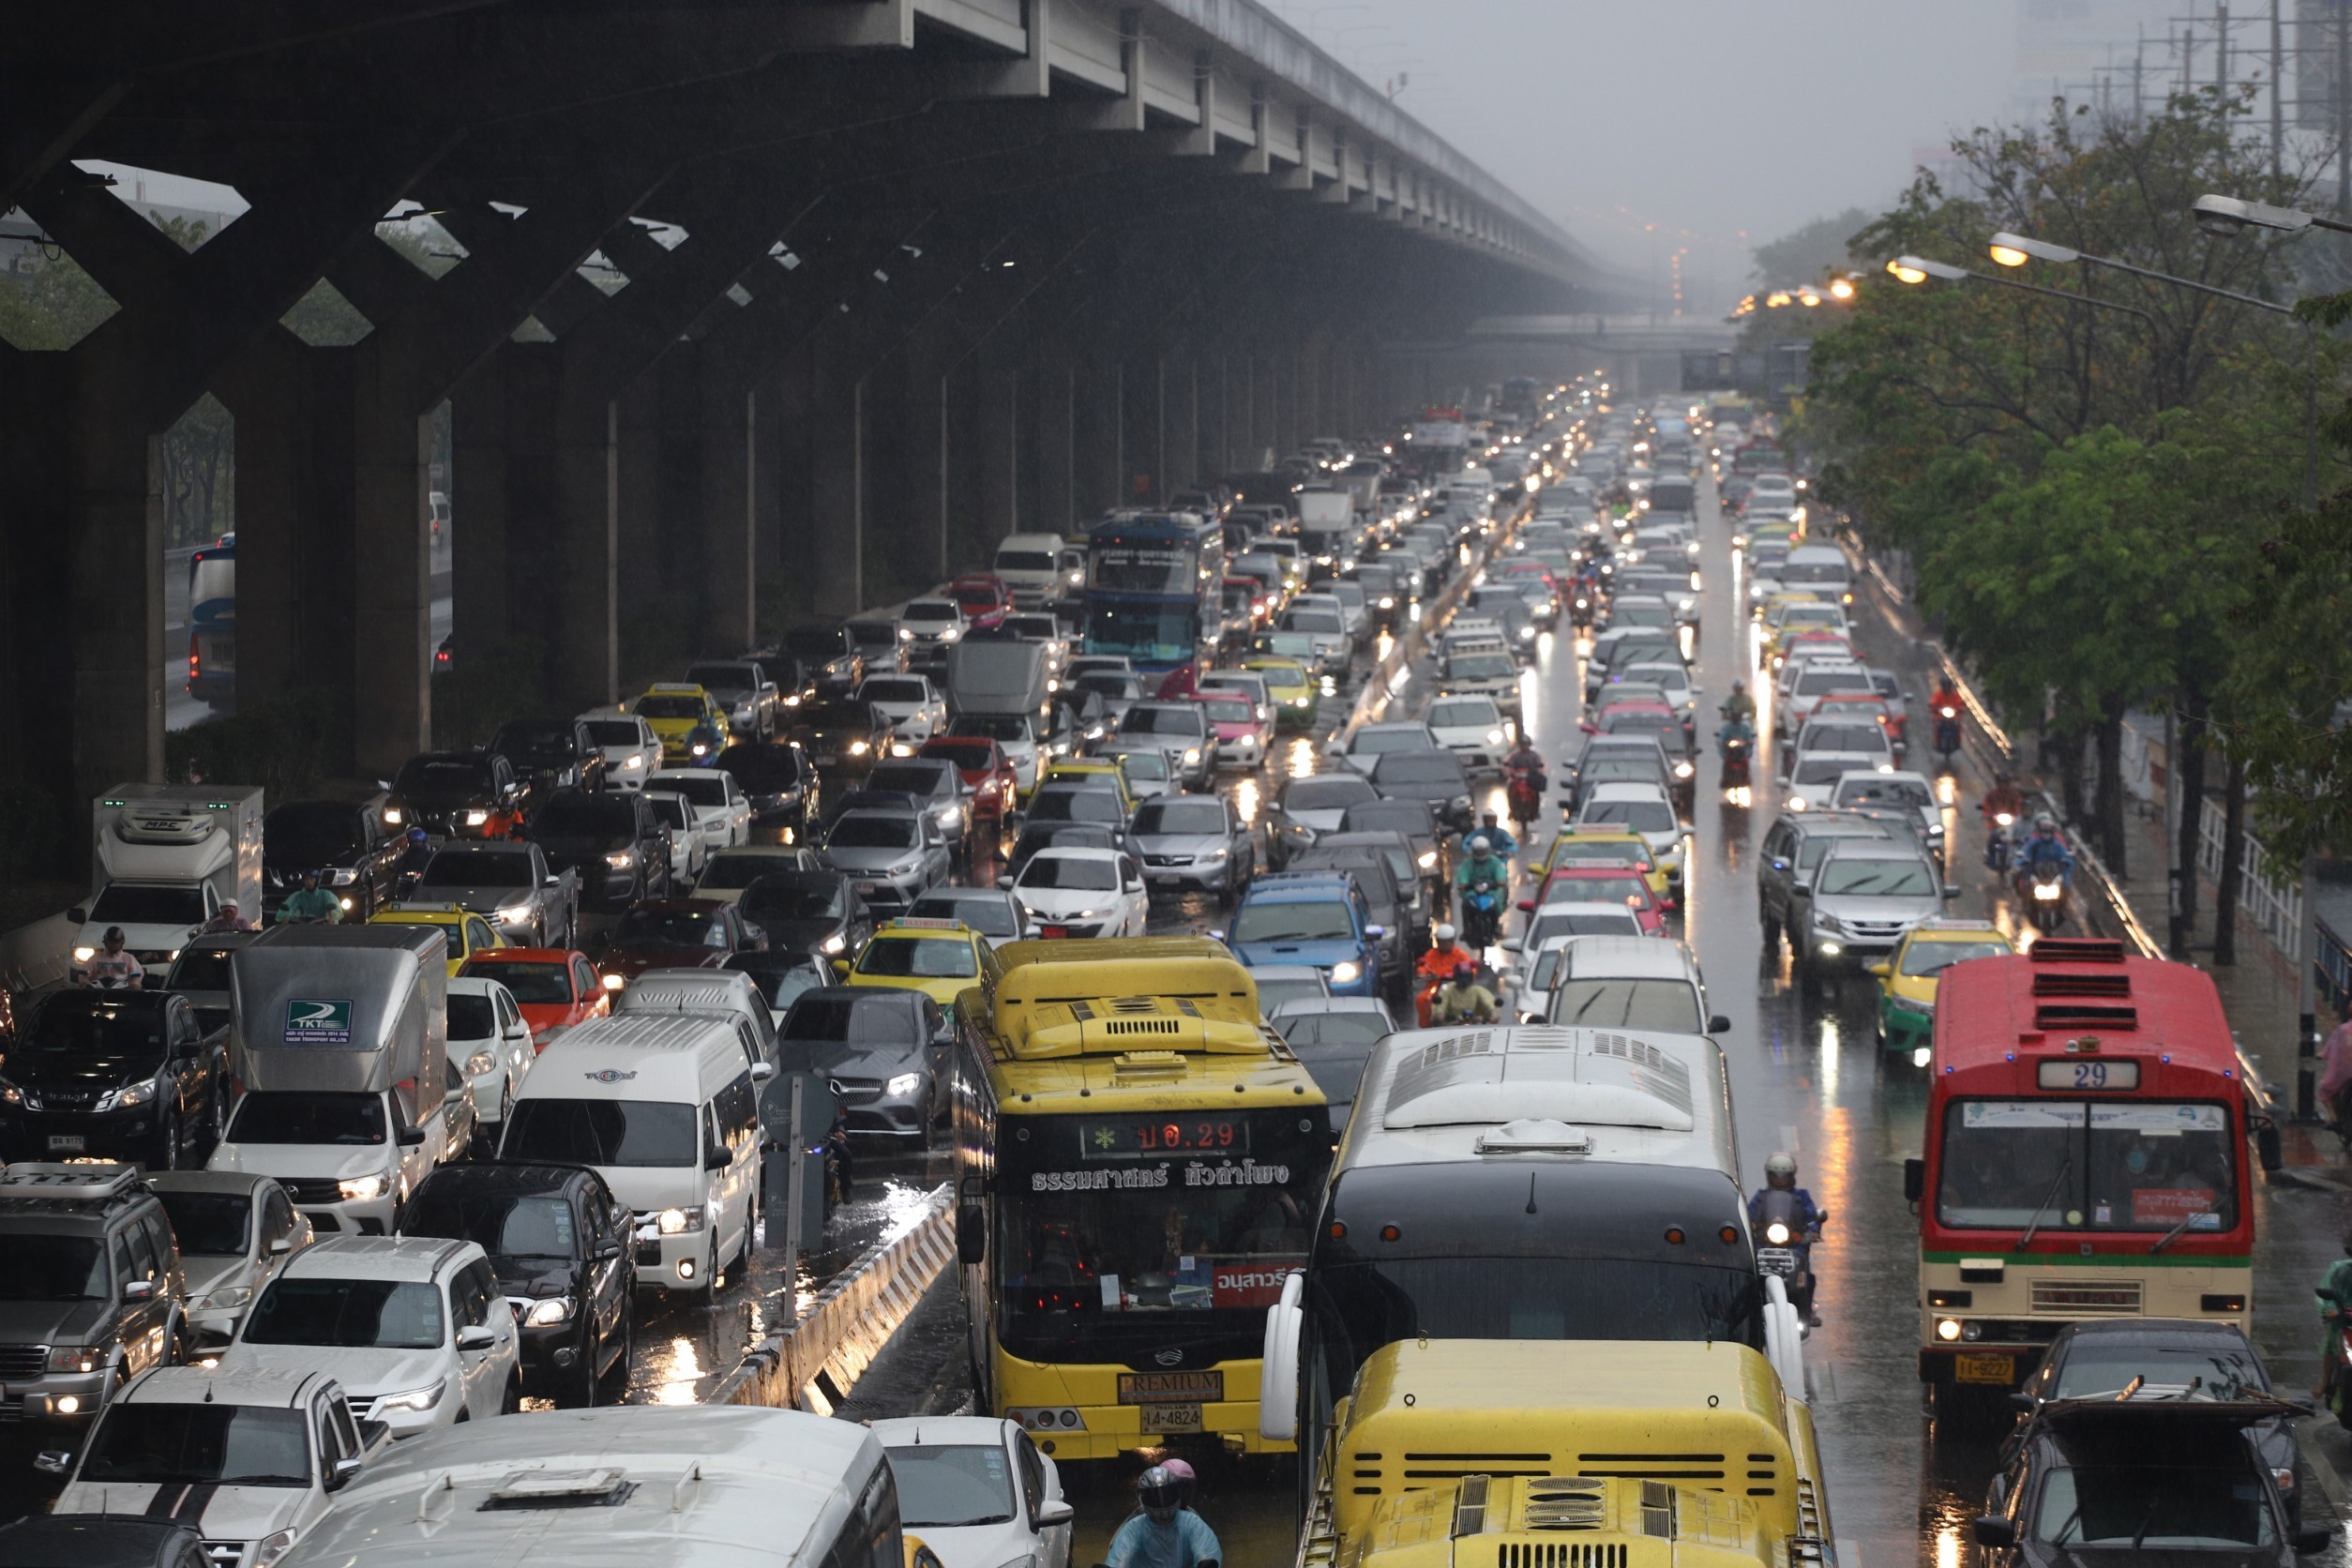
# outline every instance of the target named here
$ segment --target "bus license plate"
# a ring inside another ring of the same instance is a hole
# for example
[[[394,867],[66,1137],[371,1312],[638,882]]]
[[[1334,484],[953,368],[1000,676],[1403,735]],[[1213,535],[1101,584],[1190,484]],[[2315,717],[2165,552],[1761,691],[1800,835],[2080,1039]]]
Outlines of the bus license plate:
[[[1955,1378],[1962,1383],[2007,1385],[2014,1381],[2015,1357],[2007,1355],[1960,1355],[1955,1358]]]
[[[1139,1411],[1141,1432],[1146,1434],[1160,1433],[1198,1433],[1203,1429],[1200,1404],[1162,1404],[1143,1406]]]

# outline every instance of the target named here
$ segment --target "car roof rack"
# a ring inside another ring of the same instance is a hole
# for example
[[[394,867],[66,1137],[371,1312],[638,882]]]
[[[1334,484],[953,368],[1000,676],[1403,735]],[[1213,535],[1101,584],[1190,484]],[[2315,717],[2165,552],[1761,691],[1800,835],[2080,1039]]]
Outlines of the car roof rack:
[[[113,1199],[134,1191],[143,1179],[138,1167],[112,1162],[72,1163],[21,1162],[0,1167],[0,1198],[30,1198],[88,1199]]]

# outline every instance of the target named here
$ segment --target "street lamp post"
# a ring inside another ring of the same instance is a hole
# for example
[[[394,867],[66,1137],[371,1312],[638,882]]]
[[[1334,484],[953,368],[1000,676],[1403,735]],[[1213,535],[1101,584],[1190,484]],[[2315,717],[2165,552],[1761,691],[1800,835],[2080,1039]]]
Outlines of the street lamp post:
[[[2010,232],[1994,234],[1989,252],[1998,264],[2014,267],[2035,260],[2099,266],[2292,317],[2292,307]],[[2317,957],[2313,857],[2307,853],[2303,865],[2301,929],[2299,934],[2297,1116],[2307,1121],[2314,1114],[2318,1035],[2314,974]],[[2209,234],[2233,236],[2254,227],[2292,233],[2316,226],[2352,234],[2352,225],[2296,210],[2209,194],[2192,204],[2199,228]],[[2311,323],[2302,321],[2306,366],[2306,458],[2304,490],[2306,507],[2316,504],[2316,382]],[[2166,833],[2176,923],[2179,919],[2178,832]],[[2168,794],[2178,761],[2168,759]]]

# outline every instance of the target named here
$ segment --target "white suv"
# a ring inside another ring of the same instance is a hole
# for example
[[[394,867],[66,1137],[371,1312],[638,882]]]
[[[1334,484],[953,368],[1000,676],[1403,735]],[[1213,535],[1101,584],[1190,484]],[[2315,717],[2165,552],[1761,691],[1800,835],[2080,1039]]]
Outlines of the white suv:
[[[483,1249],[474,1243],[429,1238],[333,1236],[293,1257],[257,1302],[219,1362],[222,1371],[249,1368],[325,1373],[345,1387],[354,1417],[384,1423],[397,1438],[517,1410],[520,1399],[520,1348],[514,1316]]]
[[[658,736],[645,718],[615,707],[600,707],[578,716],[588,728],[591,740],[603,751],[607,763],[607,788],[624,791],[641,791],[651,775],[662,765],[662,746]]]

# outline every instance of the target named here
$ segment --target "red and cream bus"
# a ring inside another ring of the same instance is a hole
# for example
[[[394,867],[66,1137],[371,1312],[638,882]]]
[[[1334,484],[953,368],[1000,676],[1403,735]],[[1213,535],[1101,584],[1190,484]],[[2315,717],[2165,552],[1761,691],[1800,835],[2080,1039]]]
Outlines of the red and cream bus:
[[[1906,1187],[1920,1217],[1921,1377],[1942,1401],[1977,1387],[1998,1398],[2030,1373],[2057,1331],[2072,1321],[2140,1317],[2250,1323],[2254,1215],[2248,1171],[2249,1105],[2247,1078],[2211,978],[2189,965],[2126,956],[2118,942],[2043,938],[2026,954],[1968,960],[1945,970],[1938,988],[1922,1160],[1907,1162]]]

